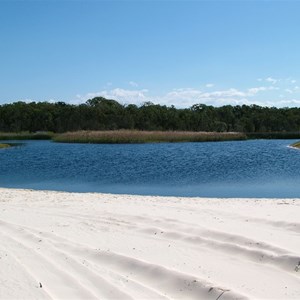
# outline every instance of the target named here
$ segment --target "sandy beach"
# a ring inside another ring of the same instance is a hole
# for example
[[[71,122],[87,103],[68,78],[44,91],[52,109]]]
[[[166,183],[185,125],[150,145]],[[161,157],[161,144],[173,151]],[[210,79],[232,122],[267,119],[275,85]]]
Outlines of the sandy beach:
[[[87,194],[6,189],[0,189],[0,299],[300,299],[300,199],[222,199],[136,196],[103,194]]]

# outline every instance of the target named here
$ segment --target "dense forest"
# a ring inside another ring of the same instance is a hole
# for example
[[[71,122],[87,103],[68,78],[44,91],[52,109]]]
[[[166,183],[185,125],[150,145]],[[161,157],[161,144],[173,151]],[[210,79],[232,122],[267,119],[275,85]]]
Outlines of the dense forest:
[[[178,109],[173,106],[156,105],[148,101],[139,107],[133,104],[122,105],[116,101],[98,97],[79,105],[73,105],[62,102],[53,103],[43,102],[17,102],[0,106],[0,132],[44,131],[61,132],[83,130],[105,130],[126,129],[149,130],[172,130],[195,131],[210,131],[225,132],[229,131],[248,132],[300,132],[300,108],[288,108],[262,107],[255,105],[229,106],[215,107],[202,104],[197,104],[185,109]]]

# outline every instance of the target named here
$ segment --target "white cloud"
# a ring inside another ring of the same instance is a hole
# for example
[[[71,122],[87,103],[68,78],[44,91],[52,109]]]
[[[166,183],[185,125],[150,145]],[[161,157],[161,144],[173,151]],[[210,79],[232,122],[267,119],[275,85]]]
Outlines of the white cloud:
[[[58,99],[53,99],[51,98],[47,100],[47,99],[40,100],[27,98],[23,98],[21,99],[13,100],[5,103],[23,102],[28,103],[37,102],[41,102],[56,103],[62,100]]]
[[[270,76],[266,78],[258,78],[257,81],[262,82],[267,82],[273,85],[280,84],[278,83],[286,84],[290,84],[295,85],[297,82],[297,80],[293,78],[289,77],[285,78],[275,78]]]
[[[254,95],[261,91],[265,91],[267,89],[264,87],[256,87],[248,89],[248,94],[250,95]]]
[[[294,84],[298,81],[290,77],[288,78],[286,78],[285,81],[290,84],[294,85]]]
[[[89,99],[99,96],[116,100],[122,104],[133,104],[140,105],[145,102],[150,101],[156,104],[167,105],[173,105],[179,108],[186,108],[199,103],[216,106],[229,105],[249,105],[254,104],[262,106],[275,106],[279,107],[294,106],[300,106],[300,99],[286,99],[287,97],[282,93],[278,95],[271,93],[266,93],[272,91],[279,90],[279,88],[273,86],[263,86],[255,87],[244,90],[240,90],[233,88],[221,90],[205,91],[193,88],[180,88],[172,90],[160,95],[153,95],[146,89],[122,89],[124,88],[105,89],[97,92],[93,92],[82,95],[77,95],[75,99],[69,103],[78,104],[86,102]],[[25,99],[26,102],[31,102],[34,100],[29,99]],[[50,102],[57,102],[51,99]],[[265,99],[267,97],[273,101]],[[297,85],[294,89],[299,88]]]
[[[299,108],[300,104],[300,99],[284,99],[286,100],[282,100],[278,102],[278,106],[281,107],[293,107],[298,106]]]
[[[11,103],[16,102],[23,102],[27,103],[36,102],[38,101],[28,98],[24,98],[22,99],[18,99],[14,101],[11,101]],[[50,99],[49,103],[51,101]]]
[[[109,90],[105,90],[97,92],[88,93],[84,95],[76,95],[77,101],[85,102],[86,101],[95,97],[99,97],[100,96],[104,97],[108,99],[113,99],[117,100],[122,103],[126,103],[138,104],[142,102],[148,101],[147,98],[146,94],[148,91],[147,89],[135,90],[128,90],[120,88],[117,88]]]
[[[240,91],[234,88],[231,88],[227,90],[216,91],[208,93],[203,93],[204,97],[208,96],[209,97],[218,97],[222,98],[223,97],[243,97],[247,96],[247,93]]]
[[[218,106],[227,105],[231,104],[232,105],[253,104],[254,102],[247,99],[247,97],[253,95],[253,91],[251,93],[238,90],[234,88],[231,88],[227,90],[223,90],[208,92],[203,92],[199,90],[191,88],[182,88],[180,89],[175,89],[169,92],[165,95],[159,99],[159,103],[170,105],[172,104],[178,107],[189,107],[197,103],[201,103],[209,105]],[[255,104],[263,104],[258,102]]]
[[[174,105],[177,107],[189,107],[196,103],[200,103],[217,106],[231,104],[237,105],[240,104],[250,104],[250,101],[247,100],[247,96],[249,96],[249,92],[240,91],[234,88],[223,90],[208,92],[204,92],[200,90],[192,88],[181,88],[172,90],[163,95],[153,96],[149,96],[149,91],[146,89],[137,90],[135,89],[131,90],[119,88],[103,91],[88,93],[84,95],[77,95],[75,100],[71,102],[75,104],[82,103],[89,99],[100,96],[110,99],[114,99],[124,104],[134,103],[138,105],[148,101],[159,104],[166,105]]]
[[[77,95],[76,100],[72,103],[84,102],[89,99],[100,96],[110,99],[114,99],[124,104],[128,104],[130,103],[139,105],[145,102],[150,101],[154,103],[165,105],[173,105],[177,107],[189,107],[197,103],[201,103],[214,106],[229,105],[229,104],[234,105],[251,104],[264,105],[264,101],[253,99],[249,100],[248,98],[252,97],[261,92],[271,91],[280,89],[278,87],[270,86],[262,86],[250,88],[244,91],[233,88],[222,90],[217,90],[208,92],[193,88],[180,88],[174,89],[162,95],[150,96],[148,89],[127,89],[119,88],[102,90],[98,92],[88,93],[84,95]]]
[[[138,87],[138,84],[136,82],[132,81],[131,82],[130,80],[129,85],[133,87]]]
[[[280,82],[281,80],[282,82],[282,79],[276,78],[270,76],[266,78],[258,78],[257,81],[262,82],[267,82],[272,84],[273,85],[274,85]]]
[[[264,91],[279,90],[279,88],[278,87],[270,86],[264,87],[266,86],[262,86],[260,87],[256,87],[248,89],[248,96],[253,96],[260,92]]]
[[[272,83],[270,84],[275,84],[281,80],[279,79],[277,79],[270,77],[266,78],[265,81]]]
[[[263,106],[300,106],[297,96],[300,95],[300,86],[296,84],[297,81],[291,77],[279,79],[269,77],[267,78],[258,78],[257,81],[261,82],[259,86],[242,89],[233,88],[223,89],[217,89],[214,83],[207,83],[203,85],[203,89],[191,88],[177,88],[169,90],[164,93],[156,94],[145,89],[138,88],[138,84],[132,80],[128,82],[129,88],[114,88],[111,82],[107,82],[104,87],[94,92],[76,95],[73,100],[68,102],[74,104],[84,103],[89,99],[100,96],[110,99],[114,99],[123,104],[134,104],[139,105],[149,101],[154,103],[168,106],[173,105],[179,108],[191,107],[192,105],[200,103],[216,106],[229,105],[255,104]],[[31,102],[31,99],[26,99],[21,101]],[[49,102],[55,102],[52,98]],[[291,100],[287,97],[294,97]]]
[[[211,88],[214,87],[214,84],[212,83],[208,83],[204,86],[207,88]]]
[[[203,89],[191,88],[176,88],[160,94],[156,94],[152,93],[146,89],[140,89],[135,86],[136,83],[131,81],[129,82],[132,87],[127,89],[121,88],[111,88],[107,87],[97,92],[89,93],[82,95],[77,95],[73,103],[82,103],[91,98],[101,96],[110,99],[114,99],[123,104],[133,104],[140,105],[149,101],[156,104],[167,105],[174,105],[175,107],[182,108],[190,107],[195,104],[202,103],[208,105],[218,106],[227,105],[245,105],[256,104],[262,106],[286,106],[299,105],[297,99],[287,100],[287,96],[295,95],[300,92],[300,86],[290,84],[296,80],[290,78],[282,79],[276,79],[272,77],[262,79],[256,79],[265,84],[244,89],[231,88],[218,90],[213,83],[208,83],[204,84]]]

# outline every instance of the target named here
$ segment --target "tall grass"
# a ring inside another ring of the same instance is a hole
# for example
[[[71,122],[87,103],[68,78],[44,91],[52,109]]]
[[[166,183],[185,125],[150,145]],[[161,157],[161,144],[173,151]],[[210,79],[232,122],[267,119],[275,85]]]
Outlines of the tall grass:
[[[300,142],[295,142],[297,143],[294,143],[290,145],[291,147],[300,148]]]
[[[53,137],[53,133],[49,132],[40,132],[32,133],[26,132],[14,133],[10,132],[8,133],[4,132],[0,132],[0,140],[48,140],[52,138]]]
[[[8,144],[1,144],[0,142],[0,149],[10,148],[11,146]]]
[[[140,143],[148,143],[171,142],[194,142],[217,141],[242,140],[246,139],[246,135],[242,133],[230,132],[226,133],[210,132],[200,132],[166,131],[149,131],[127,130],[115,130],[113,131],[85,131],[69,132],[57,135],[53,137],[54,142],[77,143],[103,143],[107,144]]]

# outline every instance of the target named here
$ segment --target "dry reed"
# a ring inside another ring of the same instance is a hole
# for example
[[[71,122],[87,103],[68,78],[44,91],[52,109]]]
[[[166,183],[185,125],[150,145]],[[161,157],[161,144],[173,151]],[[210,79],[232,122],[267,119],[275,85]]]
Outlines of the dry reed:
[[[173,131],[149,131],[127,130],[115,130],[113,131],[85,131],[69,132],[57,135],[53,137],[54,142],[77,143],[106,143],[110,144],[115,143],[117,144],[122,143],[148,143],[171,142],[195,142],[218,141],[241,140],[246,139],[246,135],[242,133],[232,132],[221,133],[217,132],[195,132]]]

